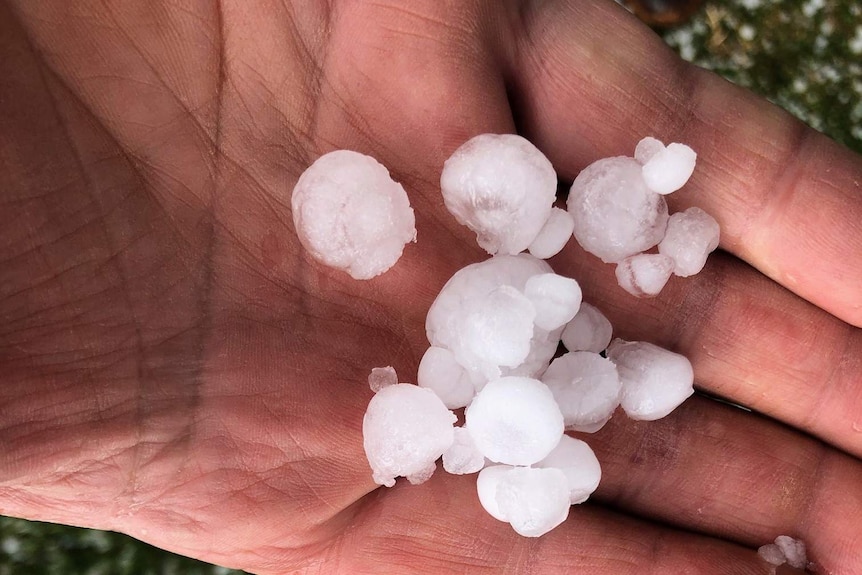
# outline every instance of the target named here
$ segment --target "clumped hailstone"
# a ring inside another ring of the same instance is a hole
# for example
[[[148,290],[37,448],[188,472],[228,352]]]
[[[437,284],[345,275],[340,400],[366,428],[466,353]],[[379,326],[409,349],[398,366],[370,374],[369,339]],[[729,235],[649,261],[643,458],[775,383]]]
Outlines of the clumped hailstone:
[[[681,355],[647,342],[628,342],[618,338],[613,341],[607,351],[608,358],[616,365],[622,384],[620,405],[631,419],[651,421],[665,417],[693,393],[693,369],[688,359]]]
[[[673,272],[676,276],[687,277],[699,273],[705,265],[708,255],[718,247],[720,233],[719,226],[715,219],[698,207],[692,207],[684,211],[672,214],[669,219],[665,236],[658,246],[659,253],[670,258],[674,263]]]
[[[456,150],[444,165],[440,183],[445,205],[458,221],[475,232],[480,246],[490,254],[517,254],[529,248],[549,218],[557,187],[557,176],[549,160],[531,143],[520,136],[509,134],[483,134],[470,139]]]
[[[646,342],[612,341],[612,325],[598,309],[583,300],[579,282],[556,273],[544,259],[558,253],[572,232],[585,249],[619,266],[620,283],[639,295],[655,295],[672,272],[681,275],[700,267],[718,239],[710,217],[693,208],[669,218],[663,193],[687,180],[694,157],[680,147],[647,137],[639,143],[633,158],[613,157],[590,165],[574,182],[566,211],[551,207],[557,182],[553,169],[541,153],[520,137],[487,135],[471,139],[447,161],[441,181],[446,206],[477,234],[480,244],[496,256],[457,271],[442,288],[428,311],[425,327],[429,345],[418,366],[417,385],[399,383],[393,368],[374,368],[368,382],[375,392],[363,421],[364,445],[375,483],[392,487],[399,476],[418,484],[431,478],[441,457],[445,472],[464,475],[478,472],[476,486],[480,506],[523,536],[538,537],[565,521],[571,505],[583,502],[598,488],[602,466],[586,442],[565,435],[563,431],[597,432],[620,407],[632,419],[651,420],[665,416],[693,392],[693,370],[687,358]],[[771,549],[788,563],[796,548],[778,539]],[[458,428],[452,409],[464,408],[464,425]],[[552,360],[562,341],[568,352]],[[643,253],[659,244],[659,254]]]
[[[356,279],[370,279],[388,270],[400,257],[406,244],[416,239],[415,218],[406,193],[400,184],[392,180],[387,169],[373,158],[353,151],[337,150],[321,156],[301,175],[292,193],[291,206],[295,229],[301,243],[314,258],[327,265],[345,271]]]
[[[455,416],[431,390],[408,384],[397,384],[381,388],[371,400],[363,420],[364,449],[373,472],[373,480],[380,485],[393,486],[397,476],[411,477],[413,484],[429,478],[433,472],[432,466],[453,443]]]
[[[615,269],[615,274],[619,285],[629,293],[638,297],[652,297],[658,295],[674,271],[674,260],[664,254],[639,254],[622,260]]]
[[[561,335],[562,343],[568,351],[588,351],[599,353],[607,349],[612,337],[612,326],[610,321],[595,307],[583,301],[576,315],[565,327]]]
[[[758,553],[764,560],[773,565],[778,566],[782,565],[786,563],[791,567],[798,569],[805,569],[808,565],[808,561],[804,542],[785,535],[777,536],[774,543],[762,546],[758,549]]]

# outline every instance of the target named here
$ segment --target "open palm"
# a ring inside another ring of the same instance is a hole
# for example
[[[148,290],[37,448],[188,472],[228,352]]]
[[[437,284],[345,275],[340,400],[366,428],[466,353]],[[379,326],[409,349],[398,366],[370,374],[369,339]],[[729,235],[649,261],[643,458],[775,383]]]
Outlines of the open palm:
[[[768,573],[753,549],[782,533],[804,538],[823,573],[862,572],[862,217],[862,164],[857,157],[752,96],[677,60],[653,35],[612,3],[583,0],[438,2],[222,0],[6,0],[0,8],[0,513],[122,531],[166,549],[258,573]],[[431,300],[454,271],[483,257],[470,233],[446,213],[437,187],[444,158],[476,133],[519,131],[547,154],[565,181],[598,157],[629,153],[644,134],[690,144],[701,156],[692,182],[672,199],[676,210],[695,204],[715,215],[723,227],[722,249],[697,278],[674,279],[656,300],[636,301],[615,286],[612,269],[570,244],[553,266],[580,281],[587,299],[606,312],[623,338],[653,340],[691,358],[699,389],[753,408],[757,415],[698,396],[661,422],[642,424],[618,417],[589,439],[603,466],[603,482],[592,502],[573,508],[567,523],[539,540],[522,539],[480,510],[474,479],[438,473],[425,485],[375,489],[361,446],[361,418],[371,393],[364,381],[371,367],[391,364],[410,382],[425,348],[424,317]],[[406,188],[416,213],[418,238],[391,272],[362,283],[313,262],[297,243],[289,207],[291,190],[301,171],[322,153],[341,147],[377,157]]]

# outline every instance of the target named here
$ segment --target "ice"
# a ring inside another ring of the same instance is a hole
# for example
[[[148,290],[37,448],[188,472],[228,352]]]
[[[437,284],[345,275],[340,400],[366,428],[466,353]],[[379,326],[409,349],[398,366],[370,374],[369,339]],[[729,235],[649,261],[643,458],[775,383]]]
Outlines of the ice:
[[[421,484],[429,480],[436,470],[436,462],[432,461],[427,466],[413,474],[406,475],[406,478],[410,484],[415,485]]]
[[[477,472],[481,470],[485,463],[485,459],[481,452],[477,449],[468,431],[462,427],[456,427],[454,431],[454,442],[450,447],[443,455],[443,466],[446,471],[452,474],[468,474]]]
[[[568,351],[590,351],[598,353],[606,349],[612,339],[612,327],[608,319],[595,307],[583,301],[576,316],[565,326],[561,336],[563,344]]]
[[[658,248],[660,253],[671,258],[674,262],[675,266],[673,273],[678,276],[687,277],[700,272],[705,264],[709,253],[716,249],[719,243],[720,230],[717,221],[700,208],[692,207],[684,211],[675,213],[670,216],[665,236]]]
[[[653,191],[663,195],[671,193],[681,188],[691,176],[695,167],[696,159],[696,153],[688,146],[678,143],[671,143],[665,148],[654,153],[643,165],[643,178],[647,186]]]
[[[551,211],[549,218],[539,233],[530,245],[528,249],[531,255],[541,259],[546,259],[555,255],[561,251],[571,237],[574,229],[574,222],[568,212],[562,209],[554,207]]]
[[[586,432],[596,432],[609,419],[620,402],[620,397],[622,386],[616,367],[612,362],[596,353],[585,351],[576,351],[567,353],[553,360],[541,379],[551,391],[563,415],[566,428]]]
[[[382,389],[382,388],[397,384],[398,383],[396,371],[390,366],[382,367],[373,368],[368,378],[369,385],[372,391],[376,393]]]
[[[667,282],[674,270],[674,260],[666,255],[658,254],[639,254],[623,259],[616,267],[615,274],[619,285],[629,293],[637,297],[653,297],[659,294]]]
[[[432,346],[427,349],[419,365],[417,380],[420,387],[428,388],[435,392],[447,408],[456,409],[466,406],[472,399],[475,393],[475,388],[469,376],[465,370],[457,361],[452,352],[447,349]]]
[[[638,142],[634,154],[634,158],[642,165],[646,163],[659,152],[665,149],[664,144],[659,140],[653,137],[646,137]]]
[[[535,379],[516,376],[509,376],[490,382],[479,392],[465,411],[466,426],[477,448],[491,461],[513,465],[530,465],[543,459],[558,443],[563,433],[564,424],[563,417],[553,395],[546,385]]]
[[[642,175],[642,167],[634,158],[614,157],[599,160],[588,166],[578,175],[572,186],[567,200],[568,210],[574,221],[574,235],[580,245],[587,251],[599,257],[607,263],[616,263],[627,257],[647,250],[659,243],[664,236],[668,215],[666,202],[664,198],[647,188]]]
[[[294,224],[299,240],[314,258],[327,265],[348,272],[354,279],[370,279],[388,270],[400,257],[406,243],[416,240],[415,219],[406,194],[401,184],[392,180],[386,168],[371,157],[349,150],[337,150],[321,156],[301,175],[292,193],[291,206]]]
[[[758,555],[770,564],[777,566],[784,564],[786,560],[785,556],[780,547],[774,544],[768,544],[758,548]]]
[[[693,393],[693,372],[691,364],[685,357],[647,342],[627,342],[621,339],[615,339],[610,345],[607,351],[608,358],[615,363],[622,383],[621,405],[629,417],[638,420],[655,420],[666,416]]]
[[[363,435],[365,452],[373,472],[373,479],[376,483],[392,487],[397,476],[411,476],[415,481],[428,472],[429,468],[453,443],[455,416],[432,391],[413,385],[401,383],[383,388],[372,397],[363,420]]]
[[[535,309],[535,325],[547,331],[552,331],[563,326],[573,319],[580,306],[582,297],[581,289],[576,280],[552,273],[535,275],[527,280],[523,294],[532,302]]]
[[[459,223],[464,224],[476,233],[478,244],[490,254],[516,254],[527,249],[536,238],[550,215],[556,192],[557,178],[551,163],[534,145],[520,136],[509,134],[484,134],[472,138],[456,150],[444,164],[441,180],[441,188],[445,205]]]
[[[556,448],[544,459],[535,465],[540,468],[553,468],[560,469],[565,474],[569,491],[569,499],[571,504],[578,504],[586,501],[599,485],[601,477],[601,467],[593,451],[586,442],[564,435]]]
[[[457,360],[467,371],[478,390],[487,382],[501,375],[500,367],[473,354],[465,336],[465,317],[488,304],[487,300],[490,293],[504,284],[522,292],[528,279],[534,275],[552,272],[551,267],[544,261],[527,254],[522,254],[515,256],[496,256],[482,262],[470,265],[456,272],[441,290],[431,307],[426,318],[426,333],[429,341],[433,346],[446,348],[453,352]],[[557,344],[534,328],[526,361],[536,357],[551,357]],[[540,370],[545,366],[540,365],[536,368]]]
[[[807,559],[805,544],[801,540],[797,540],[788,536],[782,535],[775,538],[775,545],[779,547],[786,558],[787,563],[792,567],[802,569],[806,567],[808,562]]]
[[[530,352],[521,365],[513,368],[505,367],[501,369],[501,376],[509,376],[516,375],[538,379],[543,374],[557,350],[560,340],[562,327],[550,332],[535,327],[530,345]]]
[[[508,465],[494,465],[483,468],[480,472],[477,478],[477,491],[480,502],[482,506],[491,516],[500,521],[507,521],[499,508],[497,501],[497,488],[501,480],[507,472],[515,468]]]
[[[529,353],[536,311],[530,299],[513,287],[504,285],[495,289],[484,298],[473,303],[472,307],[462,320],[460,328],[461,342],[468,354],[494,365],[499,366],[514,367],[522,363]]]
[[[570,505],[570,491],[566,475],[562,470],[554,468],[540,468],[516,467],[501,474],[496,491],[496,499],[499,512],[518,534],[528,537],[539,537],[561,524],[568,516]]]

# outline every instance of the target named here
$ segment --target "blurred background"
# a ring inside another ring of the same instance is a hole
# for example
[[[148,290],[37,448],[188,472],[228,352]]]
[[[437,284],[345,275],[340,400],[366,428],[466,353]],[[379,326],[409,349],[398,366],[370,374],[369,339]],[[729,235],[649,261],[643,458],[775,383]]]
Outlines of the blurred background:
[[[862,153],[862,6],[858,0],[619,0],[657,31],[683,58],[715,72],[766,97],[810,125],[857,152]],[[73,528],[0,517],[0,575],[238,575],[242,573],[167,553],[126,536],[115,533]]]

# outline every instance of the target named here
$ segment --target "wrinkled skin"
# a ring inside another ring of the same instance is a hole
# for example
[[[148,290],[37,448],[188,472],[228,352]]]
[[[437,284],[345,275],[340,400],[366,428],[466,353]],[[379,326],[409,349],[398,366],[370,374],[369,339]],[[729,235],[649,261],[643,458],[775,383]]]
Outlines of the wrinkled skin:
[[[612,3],[586,0],[415,2],[214,0],[5,0],[0,12],[0,513],[122,531],[164,548],[257,573],[769,573],[754,550],[781,533],[804,538],[821,573],[862,573],[862,165],[860,159],[762,100],[677,60],[655,36]],[[393,365],[410,382],[425,348],[423,318],[436,292],[456,269],[484,257],[470,233],[445,212],[437,185],[443,160],[472,134],[518,130],[545,151],[565,181],[598,157],[631,153],[642,135],[691,144],[700,157],[690,185],[669,197],[673,211],[698,204],[722,224],[721,249],[695,278],[673,278],[657,300],[635,300],[616,286],[612,270],[571,243],[552,264],[581,281],[586,299],[606,311],[622,338],[654,341],[691,357],[699,389],[750,407],[754,414],[698,396],[661,422],[635,423],[619,415],[590,439],[604,468],[603,482],[591,502],[574,508],[566,524],[539,540],[521,538],[480,510],[473,477],[438,473],[425,485],[375,489],[361,446],[361,418],[371,394],[364,380],[372,366]],[[417,214],[418,239],[392,271],[360,283],[311,261],[294,236],[288,196],[300,173],[319,153],[346,147],[376,156],[405,185]]]

